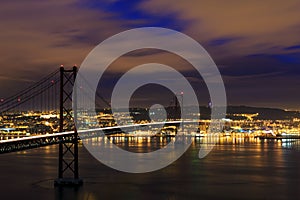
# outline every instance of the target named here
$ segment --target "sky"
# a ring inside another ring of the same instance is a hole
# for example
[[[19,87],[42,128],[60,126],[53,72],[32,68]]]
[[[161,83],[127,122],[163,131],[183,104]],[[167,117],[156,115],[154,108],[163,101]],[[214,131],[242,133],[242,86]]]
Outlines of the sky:
[[[200,43],[208,52],[216,64],[223,78],[227,95],[227,101],[229,105],[242,105],[270,107],[275,107],[300,110],[300,2],[296,0],[283,1],[275,0],[258,1],[260,0],[246,1],[231,0],[225,1],[175,0],[150,0],[144,1],[130,0],[126,1],[112,0],[62,0],[58,1],[18,0],[2,0],[0,8],[0,56],[0,96],[4,98],[13,94],[32,84],[56,69],[62,64],[66,66],[80,65],[91,50],[102,41],[115,34],[133,28],[154,26],[172,29],[185,33]],[[185,63],[164,52],[156,53],[145,54],[135,53],[122,57],[115,63],[107,77],[108,81],[124,71],[124,66],[130,65],[155,59],[167,64],[176,66],[187,74]]]

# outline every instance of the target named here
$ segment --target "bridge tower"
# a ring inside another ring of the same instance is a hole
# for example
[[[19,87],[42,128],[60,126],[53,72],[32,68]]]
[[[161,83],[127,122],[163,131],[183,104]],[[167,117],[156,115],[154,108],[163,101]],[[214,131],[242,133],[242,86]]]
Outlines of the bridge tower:
[[[55,186],[77,186],[82,185],[83,181],[79,178],[78,163],[78,135],[75,124],[75,119],[77,118],[76,107],[77,103],[76,96],[77,94],[74,85],[77,73],[77,67],[75,66],[70,70],[68,70],[63,67],[60,68],[60,111],[59,132],[74,131],[71,140],[72,142],[68,143],[60,140],[59,146],[59,150],[58,177],[54,182]],[[74,110],[72,112],[72,102]],[[73,103],[72,100],[72,94],[73,96]]]

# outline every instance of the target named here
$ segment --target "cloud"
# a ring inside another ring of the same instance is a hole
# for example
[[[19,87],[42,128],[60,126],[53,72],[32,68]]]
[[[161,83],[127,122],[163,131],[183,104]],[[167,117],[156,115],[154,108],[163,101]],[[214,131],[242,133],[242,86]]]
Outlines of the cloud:
[[[1,67],[0,88],[0,96],[6,96],[24,86],[53,71],[61,64],[71,66],[76,63],[78,67],[93,47],[108,37],[129,28],[145,26],[161,26],[181,31],[199,41],[211,55],[225,78],[230,99],[234,102],[240,99],[251,102],[251,98],[245,100],[247,91],[256,97],[269,87],[269,100],[275,97],[272,92],[288,95],[293,92],[299,93],[293,83],[298,83],[299,76],[300,26],[300,1],[292,0],[283,2],[278,0],[260,1],[239,1],[235,0],[219,1],[180,0],[176,1],[170,0],[126,1],[107,0],[103,1],[72,0],[50,1],[26,0],[2,0],[0,10],[0,22],[1,26],[0,39],[0,63]],[[179,57],[163,52],[141,50],[124,56],[113,63],[108,72],[108,79],[126,71],[132,66],[156,61],[171,66],[187,75],[192,81],[197,82],[190,71],[191,66]],[[289,102],[295,102],[291,97],[287,97]],[[268,78],[273,78],[265,84]],[[290,88],[287,93],[284,88]],[[274,85],[278,86],[275,92]],[[245,98],[239,98],[239,94]],[[248,87],[249,91],[244,89]]]
[[[44,48],[54,45],[68,44],[74,48],[79,44],[91,45],[104,37],[107,33],[107,31],[100,31],[101,29],[108,30],[112,32],[117,31],[118,27],[118,24],[108,19],[109,14],[98,12],[94,12],[78,8],[74,4],[76,2],[66,1],[69,3],[61,4],[63,3],[44,4],[38,1],[26,1],[26,6],[18,8],[19,2],[13,1],[15,8],[10,10],[5,3],[1,7],[1,20],[3,26],[3,30],[0,35],[7,38],[7,46],[12,46],[13,39],[17,40],[13,43],[16,44],[15,48],[25,48],[30,51],[30,46],[37,46],[41,41]],[[88,42],[84,39],[89,37],[90,39]]]
[[[105,38],[120,31],[126,22],[123,22],[111,19],[112,14],[103,11],[83,9],[77,5],[78,1],[73,0],[51,1],[46,1],[28,0],[25,2],[21,0],[15,0],[11,1],[5,0],[1,1],[0,14],[0,22],[1,26],[0,39],[1,43],[0,50],[0,55],[1,75],[9,77],[14,77],[15,81],[20,83],[24,80],[37,78],[51,72],[62,64],[72,67],[75,63],[79,65],[91,49]],[[8,93],[5,88],[1,87],[1,91]]]
[[[284,48],[284,50],[300,50],[300,45],[295,45],[291,46]]]
[[[238,38],[230,37],[219,37],[221,38],[217,38],[209,41],[208,44],[209,46],[213,46],[216,47],[225,45],[237,40],[238,40]]]
[[[270,51],[275,44],[279,46],[291,46],[300,41],[298,32],[296,31],[299,27],[300,21],[300,1],[294,0],[283,2],[278,0],[272,1],[246,1],[230,0],[225,2],[219,1],[206,1],[192,0],[188,1],[180,0],[175,3],[171,0],[153,0],[149,1],[145,1],[139,5],[145,12],[149,12],[155,15],[166,15],[169,13],[177,13],[177,18],[184,20],[188,20],[192,22],[186,27],[185,32],[203,43],[214,39],[215,38],[240,37],[244,39],[237,42],[230,43],[230,47],[239,50],[234,54],[250,54],[255,52]],[[230,54],[229,50],[226,54]]]

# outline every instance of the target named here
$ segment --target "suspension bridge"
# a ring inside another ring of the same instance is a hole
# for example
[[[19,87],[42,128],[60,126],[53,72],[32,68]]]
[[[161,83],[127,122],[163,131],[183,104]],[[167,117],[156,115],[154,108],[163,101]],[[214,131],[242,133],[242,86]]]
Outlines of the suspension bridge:
[[[78,69],[75,65],[72,69],[66,69],[62,67],[46,76],[29,87],[10,97],[0,99],[0,154],[36,148],[55,144],[59,144],[58,167],[58,177],[55,181],[55,185],[81,185],[83,181],[79,178],[78,161],[78,143],[80,139],[74,123],[74,119],[77,113],[72,111],[72,103],[76,105],[71,95],[79,88],[74,87]],[[95,129],[84,130],[85,137],[94,137],[103,132],[107,135],[112,134],[119,133],[123,131],[132,131],[138,127],[149,126],[155,127],[163,124],[164,126],[173,125],[178,126],[181,121],[170,121],[166,122],[115,126],[110,122],[109,127],[103,127]],[[110,107],[109,102],[98,93],[96,93],[96,98],[105,104]]]

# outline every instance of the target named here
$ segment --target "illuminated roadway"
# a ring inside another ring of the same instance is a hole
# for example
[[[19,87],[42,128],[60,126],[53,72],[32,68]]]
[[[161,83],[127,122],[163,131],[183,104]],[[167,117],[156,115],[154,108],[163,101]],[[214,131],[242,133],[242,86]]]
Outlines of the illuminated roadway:
[[[70,131],[66,132],[63,132],[51,134],[42,135],[19,138],[4,140],[0,140],[0,154],[29,149],[61,143],[65,143],[72,142],[75,138],[74,131]],[[86,133],[86,137],[94,137],[101,136],[104,131],[107,136],[112,133],[121,132],[127,129],[131,129],[137,127],[165,125],[178,124],[182,123],[182,121],[168,121],[166,122],[156,122],[141,124],[123,125],[119,126],[107,127],[91,129],[83,130],[79,130],[78,133]],[[190,122],[185,121],[184,123],[196,123],[198,122],[188,121]],[[100,131],[100,136],[99,134]]]

